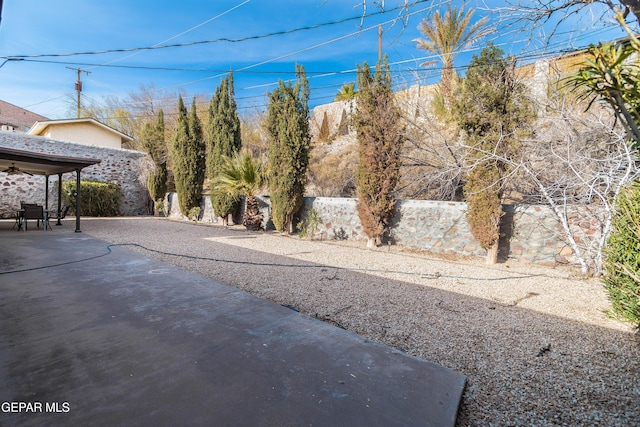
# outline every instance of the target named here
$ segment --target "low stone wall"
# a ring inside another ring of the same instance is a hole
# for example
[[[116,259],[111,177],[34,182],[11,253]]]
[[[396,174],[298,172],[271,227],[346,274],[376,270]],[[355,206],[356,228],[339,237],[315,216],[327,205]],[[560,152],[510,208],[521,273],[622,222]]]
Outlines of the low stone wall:
[[[471,234],[465,217],[467,204],[458,202],[450,202],[415,200],[397,200],[396,213],[391,223],[387,239],[390,243],[412,248],[416,248],[443,253],[455,253],[481,256],[486,253],[477,243]],[[328,238],[346,238],[354,240],[366,240],[366,236],[363,232],[356,209],[357,199],[343,198],[306,198],[304,207],[301,213],[301,217],[305,217],[307,212],[312,208],[319,213],[324,223],[324,231]]]
[[[144,171],[149,169],[152,163],[143,152],[121,149],[84,145],[67,142],[58,141],[47,138],[7,132],[0,132],[0,145],[5,147],[57,155],[74,157],[95,158],[100,159],[102,163],[82,169],[81,180],[96,180],[118,184],[121,188],[121,196],[120,211],[124,216],[139,215],[146,215],[151,213],[151,205],[147,189],[141,181],[140,176],[144,176]],[[0,183],[0,213],[15,212],[16,207],[20,207],[20,201],[32,203],[44,204],[45,198],[45,176],[30,176],[25,174],[9,175],[0,173],[3,177]],[[56,176],[50,176],[49,181],[49,208],[57,206]],[[75,173],[68,173],[63,175],[63,180],[76,180]]]
[[[172,192],[165,195],[163,209],[166,216],[173,219],[191,220],[183,215],[180,210],[178,198],[178,193]],[[201,211],[199,221],[214,224],[222,225],[222,218],[216,217],[209,196],[206,195],[202,197],[200,205]],[[275,230],[270,218],[270,200],[268,196],[256,196],[263,218],[263,228],[270,230]],[[244,212],[244,198],[242,198],[240,210],[233,219],[234,223],[241,224]]]
[[[392,244],[434,252],[484,257],[486,253],[472,236],[466,217],[466,203],[418,200],[398,200],[396,214],[391,223],[388,239]],[[567,242],[562,226],[550,208],[546,206],[505,205],[499,250],[500,259],[513,259],[521,262],[548,265],[560,263],[577,263]],[[321,238],[332,239],[366,240],[356,209],[357,198],[335,198],[307,197],[296,221],[306,218],[308,211],[315,208],[322,219]],[[597,225],[580,221],[581,216],[577,207],[570,218],[577,235],[594,236],[599,233]],[[214,216],[208,197],[203,197],[201,221],[217,224],[221,224],[220,219]],[[164,201],[169,210],[169,217],[185,219],[179,212],[176,193],[170,193]],[[270,201],[267,196],[258,197],[267,230],[274,228],[270,218]]]

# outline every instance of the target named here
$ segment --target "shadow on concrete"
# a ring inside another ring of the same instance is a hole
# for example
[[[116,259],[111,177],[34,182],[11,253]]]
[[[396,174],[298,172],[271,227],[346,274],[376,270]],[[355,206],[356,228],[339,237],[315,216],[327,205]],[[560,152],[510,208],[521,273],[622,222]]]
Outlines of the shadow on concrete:
[[[502,302],[488,293],[492,282],[472,280],[479,273],[477,264],[456,262],[459,279],[448,278],[452,292],[438,288],[435,274],[438,262],[431,263],[428,257],[412,257],[422,263],[425,276],[416,284],[358,271],[351,271],[272,254],[274,247],[263,251],[246,249],[234,243],[261,236],[257,233],[176,221],[122,218],[111,221],[87,221],[86,231],[114,242],[140,244],[159,251],[176,252],[181,256],[168,256],[150,252],[145,253],[182,268],[186,268],[279,304],[294,307],[302,312],[409,354],[467,375],[467,383],[457,421],[458,426],[479,425],[598,425],[617,426],[636,425],[640,415],[640,390],[637,379],[640,374],[640,336],[617,322],[591,318],[591,313],[581,321],[525,309],[531,298],[544,298],[528,292],[528,284],[539,280],[562,286],[569,280],[576,280],[575,292],[580,292],[582,279],[564,279],[554,283],[554,276],[567,277],[563,272],[545,269],[532,276],[531,282],[515,280],[524,273],[506,267],[491,276],[526,297]],[[487,290],[487,298],[474,298],[463,293],[470,288]],[[378,424],[410,425],[411,421],[382,419]],[[368,251],[354,248],[353,266],[362,266],[358,253]],[[575,306],[572,302],[559,300],[553,304],[557,311],[565,304]],[[190,243],[179,247],[174,243],[179,239]],[[333,245],[326,241],[324,250],[331,252]],[[278,238],[268,242],[277,245]],[[579,317],[574,309],[571,316]],[[360,426],[371,420],[363,419]]]
[[[393,349],[212,280],[107,243],[66,226],[48,231],[12,232],[10,222],[0,224],[0,403],[0,425],[73,425],[328,425],[390,425],[453,426],[466,379],[463,375]]]

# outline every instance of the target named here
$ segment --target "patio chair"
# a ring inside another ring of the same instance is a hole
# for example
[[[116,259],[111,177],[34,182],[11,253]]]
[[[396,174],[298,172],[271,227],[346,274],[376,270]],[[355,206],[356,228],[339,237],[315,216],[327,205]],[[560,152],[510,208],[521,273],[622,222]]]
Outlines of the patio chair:
[[[61,225],[61,220],[65,218],[70,208],[70,206],[63,206],[61,210],[52,211],[48,211],[48,213],[47,222],[52,219],[56,220],[57,224],[57,225]]]
[[[24,212],[23,216],[24,224],[24,228],[27,232],[28,224],[28,220],[33,219],[37,220],[37,227],[40,228],[40,221],[42,221],[45,228],[47,227],[44,223],[45,219],[44,211],[42,206],[36,205],[24,204],[23,206]]]

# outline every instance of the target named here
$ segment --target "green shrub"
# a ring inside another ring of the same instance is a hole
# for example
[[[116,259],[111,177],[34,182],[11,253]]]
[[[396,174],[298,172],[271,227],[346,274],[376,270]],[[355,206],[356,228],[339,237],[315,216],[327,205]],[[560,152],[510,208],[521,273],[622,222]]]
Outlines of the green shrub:
[[[80,189],[81,201],[80,214],[84,216],[93,216],[102,217],[117,216],[121,215],[119,208],[121,191],[119,185],[115,184],[96,181],[81,181]],[[70,210],[75,214],[76,202],[76,181],[63,181],[62,186],[62,195],[64,204],[70,206]]]
[[[604,250],[604,272],[603,282],[608,292],[612,307],[610,314],[615,317],[635,323],[636,327],[640,330],[640,182],[636,182],[619,195],[617,209],[613,219],[613,229],[607,241],[607,245]]]
[[[162,198],[160,198],[155,201],[155,206],[157,211],[160,216],[165,216],[164,199]]]
[[[193,221],[198,221],[198,220],[200,217],[201,212],[201,208],[199,207],[192,207],[189,211],[187,216],[188,216],[189,219]]]
[[[308,211],[306,219],[298,223],[297,227],[299,231],[299,237],[304,238],[309,237],[311,240],[315,236],[320,229],[321,224],[322,225],[323,221],[320,215],[314,208]]]

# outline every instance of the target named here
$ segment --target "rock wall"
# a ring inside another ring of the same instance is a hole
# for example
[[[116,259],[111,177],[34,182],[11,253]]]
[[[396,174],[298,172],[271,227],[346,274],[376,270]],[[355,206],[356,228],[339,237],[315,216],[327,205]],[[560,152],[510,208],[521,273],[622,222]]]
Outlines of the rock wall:
[[[471,233],[466,217],[467,203],[420,200],[398,200],[395,215],[391,223],[387,241],[404,247],[420,249],[438,253],[447,253],[483,257],[487,252],[480,246]],[[499,255],[501,259],[513,259],[521,262],[545,265],[551,265],[577,262],[567,241],[561,224],[549,206],[511,205],[503,205],[504,214],[499,245]],[[299,216],[304,219],[308,211],[313,208],[319,213],[323,221],[322,232],[327,239],[343,239],[366,240],[356,209],[357,199],[339,198],[305,198],[305,204]],[[597,237],[600,233],[598,224],[585,222],[579,207],[573,207],[569,220],[575,235],[584,243]]]
[[[81,180],[96,180],[118,184],[121,188],[121,198],[120,211],[124,216],[149,214],[152,212],[148,192],[141,179],[152,166],[152,162],[144,152],[130,150],[83,145],[53,140],[46,138],[8,132],[0,132],[0,145],[8,148],[74,157],[97,158],[102,163],[82,169]],[[45,202],[45,176],[30,176],[25,174],[9,175],[0,172],[0,214],[11,214],[20,205],[20,201],[42,204]],[[56,176],[49,176],[49,208],[57,206]],[[63,174],[63,180],[76,180],[75,173]]]
[[[166,216],[173,219],[192,220],[182,214],[179,207],[178,194],[172,191],[165,196],[163,210]],[[209,195],[204,195],[201,200],[200,204],[201,212],[200,216],[198,220],[202,222],[213,224],[222,225],[222,218],[216,217],[210,199]],[[257,201],[263,218],[263,228],[270,230],[276,230],[271,220],[270,214],[271,206],[269,196],[256,196]],[[244,213],[244,197],[242,197],[240,202],[241,208],[233,219],[234,223],[238,224],[242,223],[242,217]]]
[[[419,200],[398,200],[396,212],[387,237],[390,243],[409,248],[414,248],[439,253],[484,257],[486,253],[472,236],[466,217],[466,203]],[[578,264],[567,242],[561,224],[548,206],[503,205],[504,213],[499,249],[500,259],[515,259],[521,262],[548,265],[571,263]],[[322,220],[318,238],[331,239],[366,240],[356,209],[357,199],[344,198],[306,197],[303,206],[295,222],[305,219],[309,210],[316,209]],[[598,225],[581,221],[580,208],[574,207],[570,220],[577,236],[598,236]],[[215,218],[208,197],[204,197],[201,206],[202,210],[201,221],[214,224],[221,224],[220,218]],[[165,200],[168,216],[178,219],[187,219],[179,213],[176,193],[170,193]],[[266,229],[273,230],[273,224],[270,220],[270,199],[266,196],[258,197]],[[242,212],[234,220],[240,224]]]

